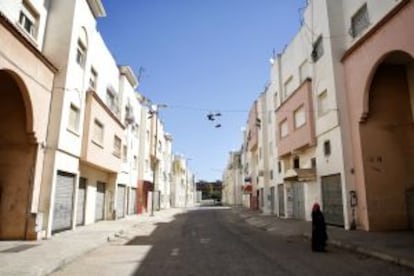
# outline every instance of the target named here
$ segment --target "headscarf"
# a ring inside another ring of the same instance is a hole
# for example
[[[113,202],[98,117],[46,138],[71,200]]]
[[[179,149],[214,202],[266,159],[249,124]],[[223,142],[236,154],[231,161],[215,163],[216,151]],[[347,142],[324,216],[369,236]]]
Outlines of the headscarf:
[[[320,205],[318,203],[314,203],[313,208],[312,206],[312,211],[315,212],[316,211],[320,211]]]

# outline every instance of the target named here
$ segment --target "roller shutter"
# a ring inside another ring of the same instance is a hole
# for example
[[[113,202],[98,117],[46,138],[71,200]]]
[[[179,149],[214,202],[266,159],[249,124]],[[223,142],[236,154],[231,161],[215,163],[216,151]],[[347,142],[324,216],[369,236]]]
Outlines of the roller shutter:
[[[117,218],[121,218],[125,217],[125,198],[126,192],[125,194],[126,189],[125,185],[118,185],[117,194],[117,209],[116,214]]]
[[[84,223],[85,213],[86,193],[86,178],[81,177],[79,180],[79,187],[77,201],[77,208],[76,225],[83,225]]]
[[[130,191],[129,196],[128,213],[129,214],[136,214],[137,212],[137,192],[136,188],[131,188]]]
[[[344,225],[343,205],[342,194],[341,182],[340,173],[335,175],[325,176],[321,177],[322,189],[323,211],[326,223],[328,224],[342,226]]]
[[[95,221],[99,221],[104,219],[105,201],[105,183],[101,182],[97,182],[96,198],[95,215]]]
[[[52,233],[70,229],[72,225],[73,205],[74,186],[75,180],[75,175],[71,174],[59,171],[58,170],[56,181],[54,200],[53,218],[52,229]]]

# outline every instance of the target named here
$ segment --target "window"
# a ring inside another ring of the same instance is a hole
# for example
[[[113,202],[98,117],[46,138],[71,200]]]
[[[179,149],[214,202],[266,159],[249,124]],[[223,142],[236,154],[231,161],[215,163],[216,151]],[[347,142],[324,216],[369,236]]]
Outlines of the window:
[[[101,145],[103,144],[104,136],[104,126],[101,122],[96,119],[94,121],[93,135],[92,137],[93,141],[98,143]]]
[[[300,167],[300,159],[297,155],[293,160],[293,168],[295,169],[299,169]]]
[[[364,4],[354,15],[351,19],[351,26],[350,33],[353,38],[354,38],[361,34],[369,25],[370,24],[369,19],[367,4]]]
[[[116,92],[111,89],[107,89],[106,98],[106,103],[107,105],[114,114],[119,115],[118,99],[116,93]]]
[[[78,40],[76,56],[76,62],[83,68],[84,68],[86,61],[86,47],[84,43],[80,40]]]
[[[128,149],[127,145],[124,145],[123,148],[123,161],[126,162],[127,162],[128,156]]]
[[[89,87],[95,90],[96,90],[97,87],[97,83],[98,75],[95,69],[93,68],[91,68],[89,82]]]
[[[263,159],[262,158],[262,149],[263,148],[259,147],[259,160]]]
[[[294,91],[293,81],[293,77],[291,76],[285,81],[284,86],[284,94],[285,92],[284,98],[286,98],[291,95]]]
[[[303,105],[294,111],[294,120],[295,128],[298,128],[304,125],[305,125],[306,121],[306,116],[304,107]]]
[[[327,93],[327,89],[320,94],[318,96],[318,116],[321,116],[327,113],[328,111],[328,105],[327,98],[328,100]]]
[[[311,158],[311,168],[316,168],[316,158]]]
[[[113,153],[115,156],[120,157],[121,157],[121,152],[122,142],[121,138],[117,137],[119,136],[114,135]]]
[[[305,61],[303,61],[299,68],[299,77],[300,83],[304,82],[306,79],[306,78],[310,77],[309,71],[309,67],[308,62],[306,59]]]
[[[278,161],[278,171],[280,174],[282,170],[281,161]]]
[[[325,141],[323,145],[324,149],[324,154],[325,156],[329,156],[331,153],[331,148],[330,141],[328,140],[326,141]]]
[[[270,124],[272,120],[272,111],[270,111],[272,110],[268,111],[268,124]]]
[[[77,107],[73,104],[71,104],[70,107],[69,115],[68,128],[73,131],[78,132],[79,128],[80,114],[79,108]]]
[[[283,138],[287,136],[288,134],[288,123],[286,119],[280,124],[280,137]]]
[[[20,12],[19,18],[19,22],[20,26],[24,29],[26,33],[30,35],[31,37],[36,38],[37,34],[37,30],[38,26],[39,16],[31,6],[25,1],[23,1],[23,4],[22,9]]]
[[[323,46],[323,41],[322,36],[319,36],[315,43],[313,45],[313,49],[311,53],[312,60],[313,62],[317,62],[323,55],[324,51]]]
[[[273,174],[273,170],[270,170],[270,180],[273,180],[274,176]]]

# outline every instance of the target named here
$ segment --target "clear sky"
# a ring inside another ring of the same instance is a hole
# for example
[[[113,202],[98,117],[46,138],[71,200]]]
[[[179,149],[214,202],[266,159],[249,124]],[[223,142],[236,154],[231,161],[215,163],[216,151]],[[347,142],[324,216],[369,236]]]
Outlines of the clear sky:
[[[209,180],[221,179],[228,159],[228,151],[241,149],[242,137],[241,128],[245,126],[249,109],[256,98],[263,91],[270,74],[270,59],[274,48],[277,54],[289,43],[299,29],[301,8],[305,6],[306,0],[102,0],[108,17],[98,20],[98,28],[119,65],[130,65],[138,75],[139,67],[144,68],[139,91],[153,102],[169,106],[160,112],[166,131],[173,135],[173,151],[190,158],[190,167],[198,179]],[[208,121],[206,115],[210,112],[219,112],[223,115],[216,122]],[[215,128],[215,123],[221,123],[221,128]]]

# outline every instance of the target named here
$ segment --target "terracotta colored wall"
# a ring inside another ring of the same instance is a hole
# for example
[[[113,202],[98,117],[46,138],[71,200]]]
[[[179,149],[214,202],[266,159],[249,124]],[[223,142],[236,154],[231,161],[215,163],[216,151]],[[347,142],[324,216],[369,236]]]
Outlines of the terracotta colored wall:
[[[366,176],[364,161],[362,154],[362,149],[360,127],[360,122],[363,121],[368,109],[371,82],[378,66],[389,53],[398,50],[408,53],[414,57],[414,38],[411,31],[407,26],[414,26],[414,3],[412,1],[393,17],[379,30],[373,34],[362,44],[352,52],[348,54],[343,61],[345,72],[346,87],[348,111],[351,126],[349,130],[352,138],[350,148],[352,148],[354,158],[353,162],[354,166],[355,180],[356,188],[358,196],[358,205],[357,209],[358,219],[358,223],[364,230],[376,230],[375,222],[371,227],[372,216],[376,213],[370,214],[371,211],[367,203]]]
[[[276,110],[276,131],[278,155],[281,156],[285,155],[304,146],[311,146],[316,143],[315,136],[315,125],[314,120],[312,98],[311,85],[311,81],[305,81],[292,96],[291,96]],[[303,126],[295,129],[294,122],[294,113],[302,104],[305,110],[306,122]],[[287,136],[282,138],[280,136],[280,124],[287,118],[289,132]]]

